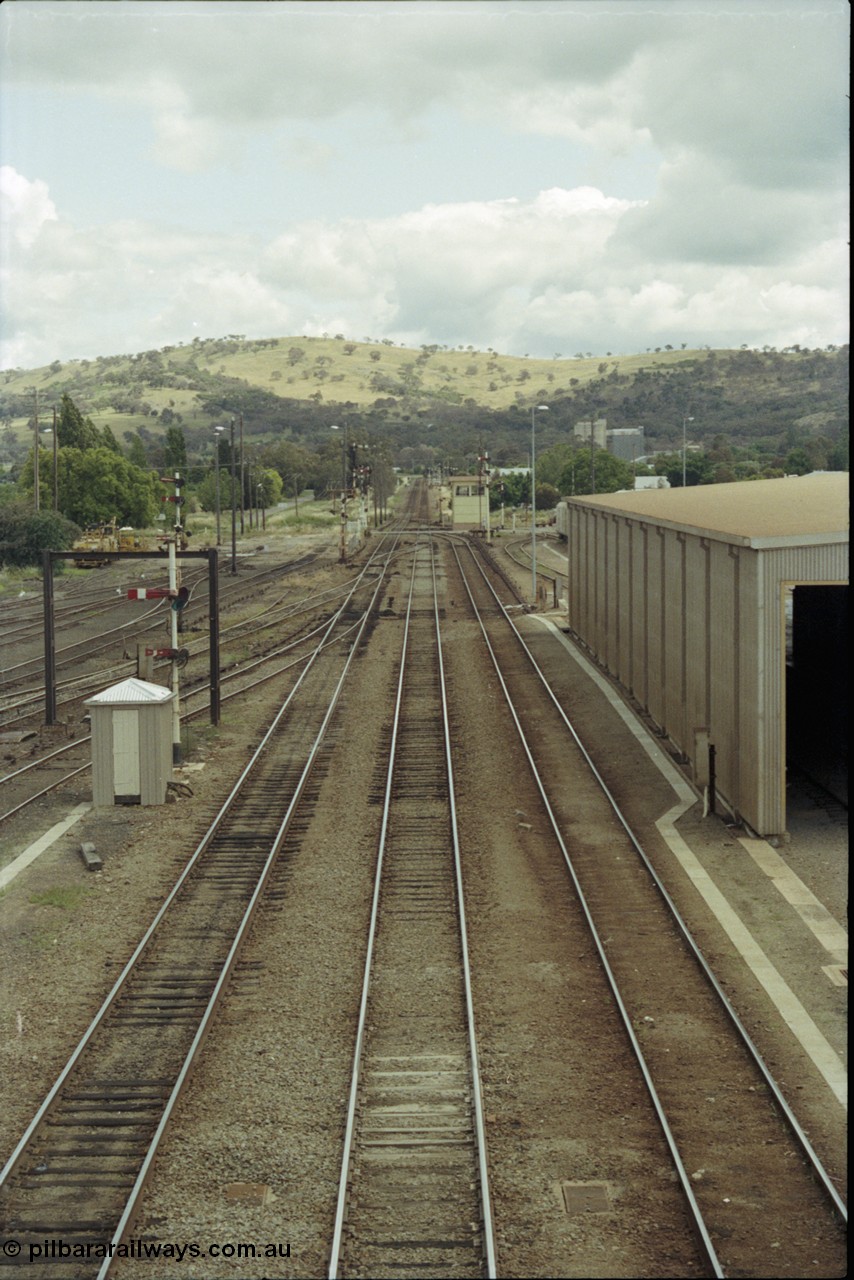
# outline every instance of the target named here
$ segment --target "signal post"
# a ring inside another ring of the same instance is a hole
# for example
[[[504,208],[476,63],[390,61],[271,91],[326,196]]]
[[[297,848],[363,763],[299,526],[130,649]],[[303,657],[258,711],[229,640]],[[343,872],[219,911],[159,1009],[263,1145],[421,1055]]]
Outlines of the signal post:
[[[168,539],[169,595],[172,601],[170,613],[170,637],[172,651],[178,655],[178,616],[188,597],[187,589],[180,587],[177,554],[179,540],[183,540],[183,527],[181,515],[181,506],[184,500],[181,490],[185,480],[176,472],[172,477],[161,477],[161,483],[174,485],[174,495],[165,495],[163,500],[175,504],[175,521],[172,534]],[[171,675],[172,690],[175,696],[173,701],[172,742],[173,766],[182,763],[182,751],[180,731],[179,683],[179,662],[173,659]]]

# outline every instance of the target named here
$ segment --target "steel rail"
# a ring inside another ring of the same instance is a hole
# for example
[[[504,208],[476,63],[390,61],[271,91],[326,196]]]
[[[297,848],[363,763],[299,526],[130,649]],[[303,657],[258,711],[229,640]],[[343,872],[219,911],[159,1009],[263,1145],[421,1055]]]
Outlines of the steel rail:
[[[319,730],[249,902],[229,950],[196,1032],[166,1104],[112,1239],[114,1255],[132,1224],[140,1197],[150,1176],[159,1146],[211,1024],[228,980],[243,944],[272,869],[302,796],[336,709],[358,647],[358,641],[376,604],[383,580],[381,574],[359,625],[356,640],[351,647],[328,705]],[[109,1256],[98,1273],[97,1280],[106,1280],[116,1260],[115,1256]],[[264,739],[260,751],[270,738],[295,692],[295,687]],[[251,767],[251,761],[228,802],[234,797]],[[320,645],[312,659],[312,664],[321,651]],[[298,685],[308,672],[308,666],[299,679]]]
[[[497,596],[479,564],[478,568],[544,689],[573,739],[590,771],[652,880],[688,948],[719,1000],[741,1041],[763,1078],[788,1125],[791,1133],[841,1219],[847,1223],[847,1207],[765,1061],[695,940],[674,901],[656,872],[649,858],[576,730],[560,703],[515,623]]]
[[[227,585],[225,599],[220,601],[225,604],[230,596],[241,599],[247,588],[267,578],[284,577],[309,565],[318,557],[314,553],[276,567],[263,569],[232,585]],[[159,625],[164,613],[164,601],[161,600],[126,623],[99,634],[97,638],[112,637],[119,633],[124,638],[126,634],[132,639],[153,630]],[[0,697],[3,689],[15,683],[14,673],[28,667],[43,665],[43,657],[37,656],[5,668],[0,678]],[[185,570],[186,583],[191,587],[187,608],[191,608],[196,602],[194,598],[197,590],[203,586],[206,580],[204,575]],[[73,641],[57,650],[57,659],[87,645],[92,653],[92,638]],[[33,695],[25,702],[7,704],[3,712],[28,705],[28,701],[37,701],[40,693],[43,697],[43,686],[37,690],[21,691]],[[252,625],[253,618],[233,625],[234,629]],[[109,641],[94,648],[96,652],[108,647]],[[75,659],[67,656],[62,659],[62,665]],[[76,678],[83,680],[98,680],[97,676]],[[143,625],[146,621],[153,618],[149,625]],[[15,719],[26,719],[26,714]],[[111,602],[116,603],[115,594]]]
[[[259,633],[283,621],[311,612],[322,604],[330,603],[350,590],[356,579],[352,578],[342,584],[328,588],[293,604],[284,606],[277,616],[273,612],[281,606],[283,597],[262,608],[249,618],[220,628],[220,640],[255,626]],[[0,725],[10,725],[30,719],[44,697],[44,685],[19,692],[25,696],[21,702],[10,702],[0,709]],[[119,673],[125,668],[116,665],[95,674],[72,677],[57,682],[57,689],[68,690],[72,685],[82,684],[97,688],[114,672]],[[186,646],[191,656],[198,651],[204,652],[209,641],[204,637],[196,641],[188,641]],[[85,694],[85,690],[63,700],[61,706],[66,707],[75,703]],[[22,709],[19,715],[3,720],[5,713]],[[160,618],[140,633],[144,634],[159,625]],[[160,608],[160,604],[137,621],[141,621]],[[30,659],[25,665],[34,665],[42,659]],[[258,624],[268,614],[274,614],[265,622]],[[269,571],[256,577],[270,576]],[[188,688],[187,692],[191,697],[194,690]],[[4,696],[0,689],[0,700]],[[76,645],[86,643],[80,640]],[[288,572],[293,571],[289,565]],[[209,688],[207,683],[202,687]]]
[[[402,704],[405,673],[405,659],[411,619],[411,605],[415,580],[415,564],[413,561],[402,646],[402,653],[393,716],[389,755],[370,915],[368,929],[366,952],[354,1049],[341,1161],[341,1166],[328,1273],[330,1280],[338,1278],[341,1246],[347,1207],[349,1175],[352,1157],[367,1018],[371,975],[378,922],[380,894],[390,811],[393,762],[396,754]]]
[[[323,645],[318,645],[305,669],[285,700],[187,863],[121,972],[19,1141],[0,1173],[0,1189],[5,1185],[40,1123],[128,981],[140,959],[147,950],[161,923],[216,834],[226,815],[234,804],[249,776],[254,771],[307,674],[322,651]],[[330,635],[356,589],[355,585],[353,591],[330,622],[325,635]],[[371,601],[363,616],[366,621],[382,582],[381,575],[375,585]]]
[[[247,672],[265,665],[309,640],[327,627],[328,619],[310,632],[250,662],[241,664],[239,668],[225,673],[221,676],[221,685],[243,677]],[[0,778],[0,786],[45,765],[56,757],[84,746],[91,740],[91,735],[86,735],[52,751]],[[0,825],[36,801],[91,767],[91,760],[64,775],[9,810],[0,814]],[[308,660],[310,654],[305,654],[250,683],[221,696],[221,704],[252,690]],[[202,695],[210,689],[209,681],[185,690],[184,701]],[[181,712],[181,723],[190,721],[204,712],[205,706]],[[320,645],[341,643],[350,631],[332,641],[322,641]]]
[[[329,1280],[336,1280],[339,1274],[342,1242],[348,1204],[350,1175],[355,1138],[357,1106],[362,1077],[367,1022],[379,911],[402,713],[418,556],[416,548],[412,567],[388,755],[388,760],[366,951],[341,1160],[341,1167],[328,1270]],[[447,770],[455,875],[455,883],[466,1010],[466,1033],[469,1049],[469,1070],[474,1108],[480,1203],[487,1274],[492,1280],[497,1274],[493,1221],[486,1154],[486,1140],[465,915],[461,861],[454,792],[449,719],[442,652],[435,564],[431,540],[430,546],[433,593],[433,614],[439,665],[445,764]]]
[[[446,765],[449,781],[449,795],[462,955],[472,1082],[472,1094],[475,1113],[481,1201],[488,1277],[497,1277],[497,1263],[486,1151],[486,1132],[483,1105],[483,1093],[478,1053],[465,906],[461,851],[457,821],[456,794],[452,756],[447,687],[446,683],[435,571],[435,558],[433,558],[434,618],[437,640],[442,706]]]
[[[707,1228],[657,1090],[606,953],[606,949],[579,881],[569,853],[511,695],[461,561],[458,550],[455,546],[454,553],[463,582],[531,772],[553,832],[565,862],[633,1053],[637,1062],[677,1174],[678,1179],[690,1212],[695,1232],[713,1276],[722,1280],[724,1273]],[[512,626],[511,620],[469,547],[469,553],[496,601],[504,618]]]

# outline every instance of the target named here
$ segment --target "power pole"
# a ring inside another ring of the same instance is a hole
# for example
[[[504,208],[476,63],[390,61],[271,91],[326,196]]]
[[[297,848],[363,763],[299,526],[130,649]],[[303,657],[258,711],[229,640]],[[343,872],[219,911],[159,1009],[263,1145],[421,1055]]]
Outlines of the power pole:
[[[34,508],[37,513],[40,509],[39,472],[39,460],[40,446],[39,442],[38,389],[33,387],[34,397]]]
[[[239,434],[240,444],[240,531],[242,535],[245,531],[244,522],[244,442],[243,416],[241,413],[239,418],[240,430]]]

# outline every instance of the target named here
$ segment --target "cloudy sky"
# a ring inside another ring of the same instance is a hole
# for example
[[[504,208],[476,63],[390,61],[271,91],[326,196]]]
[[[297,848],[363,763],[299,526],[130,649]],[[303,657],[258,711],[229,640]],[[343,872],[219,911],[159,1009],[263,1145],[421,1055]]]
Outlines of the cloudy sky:
[[[514,354],[630,353],[656,346],[821,346],[848,341],[848,4],[843,0],[275,0],[8,0],[0,6],[1,368],[139,350],[230,333],[263,336],[330,334],[479,347]]]

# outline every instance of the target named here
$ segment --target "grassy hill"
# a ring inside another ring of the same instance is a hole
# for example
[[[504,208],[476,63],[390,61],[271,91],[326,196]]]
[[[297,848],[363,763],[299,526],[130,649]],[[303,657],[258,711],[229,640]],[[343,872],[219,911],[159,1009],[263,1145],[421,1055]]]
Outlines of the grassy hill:
[[[701,444],[723,436],[737,445],[771,452],[820,437],[834,445],[847,436],[847,349],[822,351],[762,351],[659,350],[628,356],[578,354],[545,360],[434,345],[411,349],[383,341],[296,337],[250,340],[233,335],[126,356],[107,356],[0,374],[0,457],[8,458],[30,444],[35,404],[42,425],[50,426],[52,409],[65,391],[98,426],[108,425],[123,446],[134,432],[148,442],[174,423],[182,427],[191,451],[203,452],[212,426],[242,414],[248,434],[259,439],[292,438],[311,446],[326,435],[333,421],[388,436],[396,448],[425,445],[439,453],[475,450],[485,439],[493,457],[524,456],[532,406],[549,404],[537,430],[544,446],[568,438],[576,421],[606,416],[609,427],[644,426],[649,449],[673,449],[681,438],[683,418],[692,418],[691,437]]]

